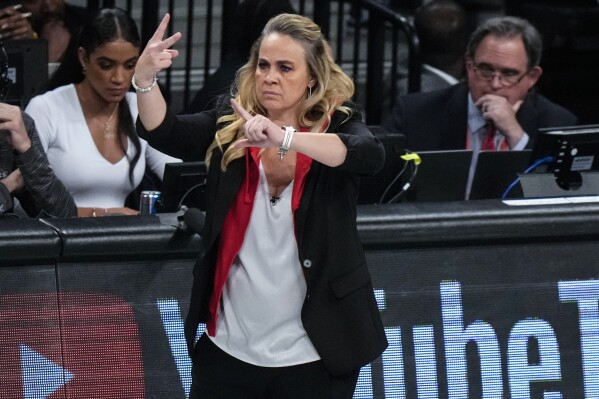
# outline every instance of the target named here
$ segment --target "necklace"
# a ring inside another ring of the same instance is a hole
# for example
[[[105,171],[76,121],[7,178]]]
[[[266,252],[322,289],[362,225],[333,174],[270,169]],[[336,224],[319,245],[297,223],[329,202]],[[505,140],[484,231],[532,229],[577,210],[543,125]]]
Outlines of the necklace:
[[[278,153],[272,151],[270,152],[264,152],[261,156],[261,162],[268,182],[269,200],[270,205],[274,207],[280,202],[282,195],[285,190],[294,179],[295,173],[295,155],[286,158],[281,162]]]
[[[118,110],[119,103],[117,103],[114,108],[110,116],[104,124],[104,133],[103,135],[105,140],[112,139],[115,137],[115,133],[111,131],[110,130],[110,123],[113,119],[116,114],[117,108]]]

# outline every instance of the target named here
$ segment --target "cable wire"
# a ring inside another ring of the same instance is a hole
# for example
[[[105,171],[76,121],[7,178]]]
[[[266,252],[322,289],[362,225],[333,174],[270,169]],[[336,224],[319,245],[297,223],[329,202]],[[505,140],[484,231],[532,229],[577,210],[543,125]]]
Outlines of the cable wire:
[[[385,203],[391,203],[395,202],[410,188],[413,181],[417,173],[418,167],[421,161],[420,156],[416,153],[409,150],[405,149],[405,154],[400,157],[406,162],[403,167],[395,177],[387,186],[380,198],[377,204],[383,204],[385,197],[393,186],[405,172],[409,165],[412,164],[412,173],[407,183],[403,185],[399,193],[394,196],[388,201]]]
[[[527,174],[533,170],[537,167],[542,164],[548,164],[555,161],[555,158],[551,156],[547,156],[534,162],[534,163],[522,173]],[[510,191],[520,182],[520,176],[517,177],[507,188],[504,192],[502,196],[502,200],[505,200]]]
[[[199,187],[202,187],[206,185],[206,182],[204,181],[202,182],[197,184],[188,189],[182,196],[178,203],[176,208],[175,211],[179,211],[182,207],[183,206],[183,202],[190,193],[194,190]]]
[[[410,162],[406,161],[404,165],[397,175],[394,178],[387,186],[378,201],[377,204],[383,204],[384,199],[389,191],[399,178],[403,175],[407,168]]]
[[[410,162],[413,166],[412,173],[408,182],[403,186],[401,191],[389,200],[387,203],[393,203],[397,202],[404,193],[408,191],[417,175],[418,170],[418,166],[419,164],[415,162]]]

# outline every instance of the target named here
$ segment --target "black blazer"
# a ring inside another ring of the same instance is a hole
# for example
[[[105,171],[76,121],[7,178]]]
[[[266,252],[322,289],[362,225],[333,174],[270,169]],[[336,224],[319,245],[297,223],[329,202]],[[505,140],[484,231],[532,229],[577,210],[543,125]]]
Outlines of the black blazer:
[[[467,83],[463,82],[447,88],[426,93],[415,93],[401,97],[396,104],[391,115],[385,122],[385,127],[391,131],[405,134],[407,139],[406,148],[415,151],[464,149],[466,145],[468,89]],[[579,121],[574,114],[533,91],[527,95],[517,114],[516,118],[524,130],[530,137],[528,147],[532,147],[537,136],[539,128],[547,127],[576,125]]]
[[[373,288],[357,229],[356,214],[359,174],[375,174],[384,164],[384,150],[381,144],[362,123],[357,113],[346,120],[346,114],[336,112],[327,130],[336,133],[348,148],[346,162],[338,167],[332,168],[314,161],[307,176],[300,205],[295,215],[295,235],[297,240],[300,263],[303,267],[307,288],[301,316],[303,325],[330,374],[339,375],[354,371],[378,357],[388,345],[374,295]],[[219,236],[227,213],[245,177],[246,164],[244,157],[231,162],[224,173],[220,167],[221,151],[213,151],[207,182],[206,222],[202,235],[206,250],[194,267],[194,278],[189,312],[185,324],[186,337],[191,356],[198,323],[206,320],[209,299],[211,295]],[[138,133],[154,147],[184,159],[201,159],[213,137],[217,118],[223,112],[214,110],[192,115],[175,117],[169,113],[161,126],[149,134],[138,121]]]

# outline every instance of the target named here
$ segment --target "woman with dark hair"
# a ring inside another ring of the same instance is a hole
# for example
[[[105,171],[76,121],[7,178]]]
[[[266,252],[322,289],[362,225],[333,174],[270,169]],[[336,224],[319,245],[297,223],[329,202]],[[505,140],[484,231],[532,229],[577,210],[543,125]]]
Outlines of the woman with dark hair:
[[[135,22],[122,9],[100,9],[77,38],[71,42],[61,65],[48,83],[46,92],[33,98],[26,109],[36,122],[41,141],[56,174],[70,191],[78,207],[78,216],[102,216],[108,214],[137,214],[138,211],[125,206],[126,197],[141,183],[147,164],[157,176],[162,177],[165,163],[180,161],[155,150],[137,136],[134,125],[137,114],[137,103],[135,95],[129,92],[132,77],[140,52],[140,37]]]
[[[266,399],[271,398],[352,399],[360,368],[378,357],[388,346],[356,224],[356,210],[359,176],[375,174],[384,164],[384,148],[363,122],[351,101],[355,84],[332,59],[320,29],[312,20],[296,14],[281,14],[269,20],[236,77],[234,98],[221,96],[213,109],[190,115],[174,116],[156,85],[156,74],[170,66],[178,51],[170,47],[180,38],[180,32],[162,40],[170,17],[166,16],[140,57],[133,79],[139,102],[138,132],[157,148],[184,159],[205,159],[208,169],[206,192],[206,221],[201,235],[205,249],[193,272],[193,285],[185,329],[188,347],[193,362],[190,398]],[[199,322],[206,322],[206,333],[198,330]]]

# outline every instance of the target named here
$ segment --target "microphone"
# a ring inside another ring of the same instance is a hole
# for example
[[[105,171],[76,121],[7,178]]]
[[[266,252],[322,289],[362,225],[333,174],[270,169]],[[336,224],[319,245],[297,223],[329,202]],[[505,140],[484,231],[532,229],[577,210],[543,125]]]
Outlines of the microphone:
[[[196,234],[200,235],[205,223],[205,214],[200,209],[196,208],[190,208],[183,214],[183,219],[185,226],[185,230],[190,234]]]

